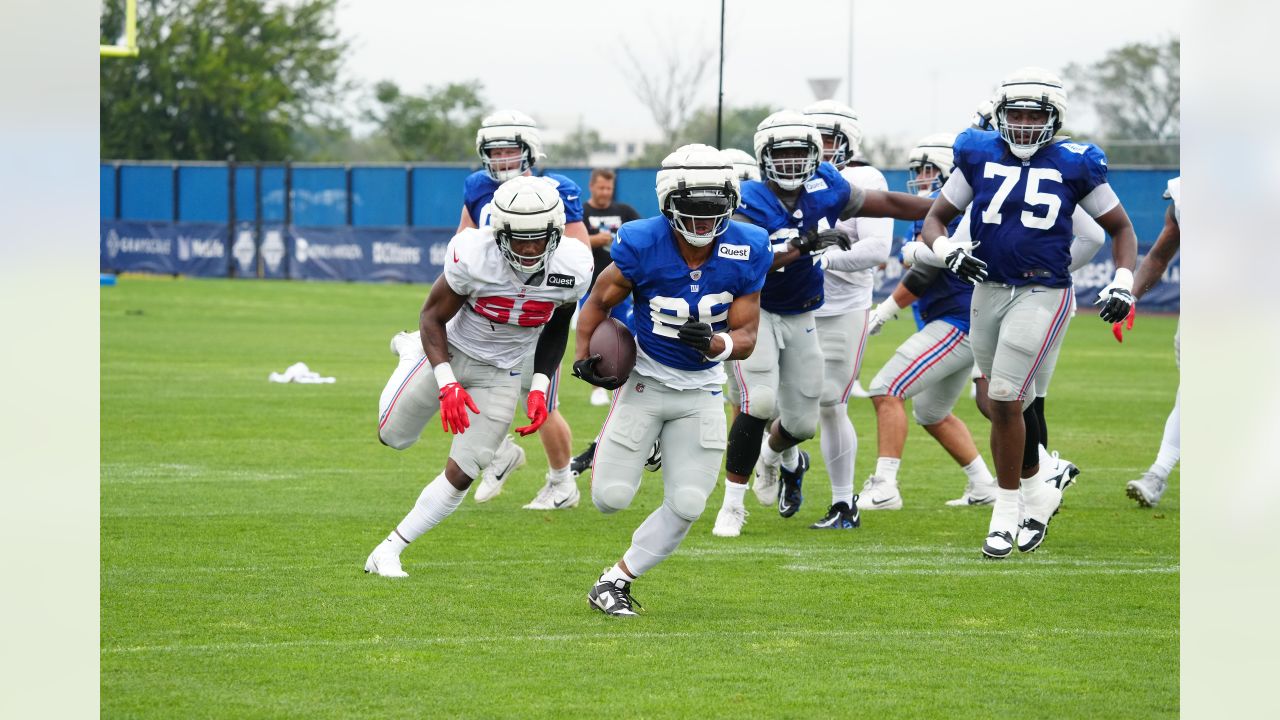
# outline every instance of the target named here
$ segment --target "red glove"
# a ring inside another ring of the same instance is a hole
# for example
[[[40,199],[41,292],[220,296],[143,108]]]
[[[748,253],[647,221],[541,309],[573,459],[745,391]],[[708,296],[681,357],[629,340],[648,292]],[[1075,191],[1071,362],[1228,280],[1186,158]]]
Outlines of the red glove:
[[[515,429],[522,436],[527,436],[537,431],[548,418],[548,413],[544,391],[534,390],[529,393],[526,403],[527,416],[532,422],[528,425]]]
[[[1132,330],[1136,313],[1136,303],[1130,309],[1129,313],[1126,319],[1113,324],[1112,328],[1113,334],[1118,342],[1123,342],[1123,334],[1122,325],[1125,329]]]
[[[479,414],[478,408],[466,390],[457,382],[452,382],[442,387],[439,395],[440,403],[440,414],[444,431],[462,435],[471,423],[466,410]]]

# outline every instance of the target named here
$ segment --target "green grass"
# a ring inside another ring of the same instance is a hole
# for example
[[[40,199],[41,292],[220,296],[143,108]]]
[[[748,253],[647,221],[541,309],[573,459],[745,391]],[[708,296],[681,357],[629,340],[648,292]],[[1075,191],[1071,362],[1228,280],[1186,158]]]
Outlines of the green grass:
[[[397,453],[376,442],[377,397],[394,364],[386,343],[395,330],[414,326],[424,286],[125,279],[102,292],[101,413],[101,704],[103,717],[734,717],[1164,717],[1178,714],[1178,478],[1158,510],[1138,510],[1122,491],[1153,459],[1178,380],[1170,346],[1175,320],[1142,316],[1123,346],[1091,312],[1081,311],[1068,335],[1047,405],[1052,445],[1084,469],[1042,551],[995,564],[978,558],[990,510],[942,506],[963,488],[964,475],[919,427],[912,428],[900,477],[907,509],[865,514],[860,531],[819,533],[805,529],[830,500],[816,442],[805,505],[791,521],[747,498],[751,515],[743,537],[728,541],[709,534],[720,491],[679,551],[634,586],[646,614],[621,622],[588,610],[584,595],[602,568],[618,559],[635,528],[661,499],[660,477],[649,474],[631,510],[606,518],[585,502],[572,512],[521,511],[542,483],[545,462],[535,438],[521,441],[531,457],[498,498],[482,507],[471,500],[404,554],[408,580],[393,581],[362,574],[361,564],[441,467],[449,444],[433,423],[416,447]],[[588,406],[589,387],[565,375],[564,408],[580,448],[597,429],[606,409]],[[860,441],[858,483],[875,464],[875,425],[869,402],[855,400],[851,410]],[[904,317],[869,344],[863,378],[868,381],[913,326]],[[268,384],[267,374],[300,360],[338,382],[316,386]],[[956,411],[970,425],[989,462],[988,426],[966,398]]]

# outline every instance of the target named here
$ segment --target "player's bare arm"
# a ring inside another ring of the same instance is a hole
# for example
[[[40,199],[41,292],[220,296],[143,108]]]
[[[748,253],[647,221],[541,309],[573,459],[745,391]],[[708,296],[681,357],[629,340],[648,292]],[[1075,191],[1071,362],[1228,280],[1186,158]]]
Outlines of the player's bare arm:
[[[575,238],[582,242],[589,248],[593,247],[592,240],[588,233],[585,223],[580,221],[565,224],[564,236]]]
[[[949,202],[941,193],[933,202],[925,216],[920,238],[923,243],[931,249],[935,240],[939,237],[946,236],[949,223],[962,212]]]
[[[1134,289],[1135,299],[1139,299],[1160,281],[1169,264],[1180,248],[1180,228],[1171,203],[1165,213],[1165,222],[1160,234],[1151,249],[1135,272]]]
[[[748,358],[753,351],[756,343],[759,320],[759,292],[735,298],[728,309],[727,321],[732,349],[726,360],[740,360]],[[710,349],[706,355],[713,357],[719,356],[725,349],[725,341],[717,334],[712,336]]]
[[[425,353],[433,367],[441,363],[448,362],[449,358],[445,325],[464,305],[466,298],[456,293],[448,284],[445,278],[442,274],[432,286],[420,314],[421,339]]]
[[[788,247],[785,251],[774,252],[770,271],[772,271],[790,264],[806,254],[793,247]],[[754,224],[752,220],[748,218],[744,215],[735,213],[732,218],[735,221],[742,222],[748,224]]]
[[[599,276],[580,312],[577,325],[574,361],[586,359],[590,339],[596,327],[608,317],[609,310],[623,301],[632,292],[632,285],[622,274],[615,265],[610,264]]]
[[[903,220],[917,220],[925,217],[931,206],[931,200],[915,195],[894,191],[872,190],[864,190],[860,205],[855,207],[853,194],[851,193],[850,202],[841,213],[841,219],[847,219],[851,217],[885,217]]]
[[[1122,205],[1118,204],[1113,208],[1095,219],[1112,238],[1113,259],[1116,267],[1132,270],[1136,266],[1137,250],[1137,239],[1130,220]]]
[[[455,234],[460,233],[465,229],[476,228],[477,225],[470,215],[469,211],[465,205],[462,208],[460,220],[458,227],[455,232]]]

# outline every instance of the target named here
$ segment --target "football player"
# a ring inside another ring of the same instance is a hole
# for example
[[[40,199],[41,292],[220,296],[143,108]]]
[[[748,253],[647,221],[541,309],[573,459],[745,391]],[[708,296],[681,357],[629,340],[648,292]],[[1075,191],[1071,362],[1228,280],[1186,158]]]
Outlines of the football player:
[[[612,250],[613,263],[599,277],[578,319],[574,374],[593,384],[617,390],[596,451],[591,487],[593,503],[605,514],[628,508],[635,496],[650,446],[662,439],[664,500],[635,530],[630,547],[613,566],[606,569],[587,595],[590,606],[610,616],[635,616],[631,583],[675,551],[712,494],[727,441],[721,387],[725,380],[722,361],[750,357],[756,342],[760,290],[774,257],[764,230],[729,220],[738,203],[739,184],[732,167],[716,149],[703,145],[686,145],[665,158],[655,180],[661,216],[622,224]],[[587,356],[591,335],[613,307],[629,296],[633,297],[637,353],[635,369],[623,384],[597,374],[598,355]]]
[[[1155,462],[1140,478],[1128,482],[1126,488],[1127,495],[1143,507],[1153,507],[1158,504],[1167,486],[1167,479],[1180,458],[1180,388],[1175,395],[1175,404],[1166,421],[1161,445]],[[1180,176],[1169,181],[1164,197],[1172,201],[1166,212],[1164,227],[1154,244],[1135,274],[1134,287],[1135,301],[1157,284],[1180,247]],[[1175,361],[1180,365],[1180,322],[1174,339]],[[1115,323],[1114,330],[1117,340],[1121,340],[1123,329],[1120,323]],[[1133,314],[1132,309],[1126,323],[1128,328],[1132,328]]]
[[[476,137],[476,149],[484,168],[468,176],[464,182],[464,200],[457,232],[491,224],[492,199],[501,182],[520,176],[529,176],[540,159],[544,158],[540,131],[533,119],[520,111],[502,110],[484,117]],[[548,459],[546,482],[526,509],[552,510],[569,506],[556,504],[552,486],[559,486],[563,496],[565,483],[572,479],[569,467],[572,443],[571,430],[558,409],[559,369],[550,376],[552,381],[547,396],[549,417],[539,435]],[[492,461],[485,469],[475,493],[476,502],[487,502],[500,493],[506,480],[525,462],[525,451],[507,434]],[[590,248],[589,234],[584,223],[580,188],[562,174],[542,175],[555,187],[562,200],[565,214],[564,236],[576,238]],[[393,352],[412,361],[422,358],[418,333],[402,333],[392,340]],[[534,372],[531,358],[518,370],[522,381],[522,393],[528,393]]]
[[[532,354],[534,371],[525,403],[529,424],[517,429],[523,436],[535,432],[548,420],[547,396],[567,343],[570,319],[592,276],[592,259],[585,243],[561,241],[565,224],[565,206],[553,181],[518,175],[498,187],[489,206],[490,221],[485,227],[464,229],[449,242],[443,273],[432,286],[420,315],[421,352],[417,358],[404,353],[380,397],[378,436],[384,444],[401,451],[415,444],[428,420],[439,410],[444,429],[454,434],[446,468],[424,488],[413,508],[368,557],[364,571],[388,577],[406,577],[399,558],[405,547],[454,512],[482,468],[489,464],[513,420],[521,387],[521,367]],[[572,479],[554,497],[563,506],[573,505],[579,497]]]
[[[746,517],[743,501],[748,476],[758,459],[781,466],[777,507],[783,517],[792,517],[802,502],[802,479],[809,465],[808,455],[795,446],[816,434],[823,380],[823,358],[815,332],[814,311],[822,306],[824,278],[818,257],[830,247],[850,248],[849,237],[834,227],[839,220],[859,216],[920,218],[928,208],[928,200],[903,194],[852,187],[833,165],[822,161],[823,138],[812,120],[801,113],[783,110],[762,120],[753,139],[763,182],[749,181],[742,184],[742,201],[734,217],[766,229],[773,249],[773,262],[761,293],[761,317],[756,350],[749,359],[738,361],[733,369],[742,409],[733,422],[726,458],[727,491],[712,534],[724,537],[739,536]],[[856,507],[834,502],[819,527],[856,527]],[[762,448],[762,440],[776,409],[778,419],[768,430],[768,442]]]
[[[1016,545],[1023,553],[1036,549],[1045,537],[1048,522],[1061,502],[1062,488],[1042,481],[1038,448],[1039,428],[1024,422],[1023,411],[1036,398],[1037,374],[1046,357],[1057,349],[1073,304],[1070,273],[1073,213],[1078,204],[1112,236],[1116,276],[1099,294],[1100,317],[1111,324],[1127,317],[1132,304],[1132,271],[1136,257],[1136,237],[1127,215],[1107,180],[1106,156],[1096,146],[1059,137],[1068,100],[1058,77],[1040,68],[1022,68],[1003,80],[992,103],[996,133],[971,128],[961,133],[954,146],[955,168],[924,221],[922,239],[951,272],[977,285],[972,298],[970,338],[978,367],[989,380],[992,423],[992,452],[998,484],[988,535],[981,548],[984,557],[1005,559]],[[973,241],[957,241],[947,236],[947,225],[972,202],[968,227]]]

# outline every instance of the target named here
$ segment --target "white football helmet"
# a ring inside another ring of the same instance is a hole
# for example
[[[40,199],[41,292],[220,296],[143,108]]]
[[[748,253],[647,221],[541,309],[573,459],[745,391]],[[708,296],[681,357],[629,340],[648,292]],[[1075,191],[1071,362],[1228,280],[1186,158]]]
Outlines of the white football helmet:
[[[917,194],[927,194],[940,188],[949,176],[954,165],[953,148],[956,135],[948,133],[938,133],[924,137],[908,154],[908,168],[909,178],[907,183],[908,191]],[[937,169],[937,173],[928,178],[920,178],[921,171],[930,166]]]
[[[993,102],[990,99],[980,102],[975,112],[971,125],[976,128],[987,131],[995,130],[993,119]]]
[[[841,170],[857,155],[863,134],[861,124],[856,112],[851,108],[832,100],[823,100],[807,106],[802,112],[814,122],[825,139],[830,136],[834,141],[833,146],[829,151],[824,148],[823,160],[831,163]]]
[[[769,115],[758,126],[754,138],[754,147],[761,174],[784,190],[795,190],[812,177],[821,161],[823,150],[822,135],[811,118],[795,111],[783,110]],[[777,152],[784,150],[804,150],[800,157],[776,157]]]
[[[1050,143],[1064,123],[1067,99],[1061,80],[1055,75],[1044,69],[1033,67],[1025,67],[1016,71],[1002,81],[993,99],[995,127],[1015,155],[1024,160],[1028,159],[1040,148]],[[1010,124],[1006,118],[1010,109],[1024,109],[1045,111],[1049,114],[1044,124]]]
[[[706,246],[727,229],[730,217],[739,204],[740,192],[737,175],[733,165],[721,151],[707,145],[691,144],[678,148],[664,159],[656,178],[656,189],[660,209],[671,225],[689,244],[698,247]]]
[[[491,210],[491,225],[497,243],[504,257],[514,270],[521,273],[534,273],[545,268],[564,233],[565,211],[558,189],[554,182],[544,178],[531,176],[517,176],[506,181],[495,190]],[[546,240],[542,252],[531,255],[519,255],[512,246],[513,242]]]
[[[476,149],[485,170],[494,180],[501,182],[523,174],[528,171],[543,157],[540,133],[534,120],[526,114],[512,110],[502,110],[483,117],[476,139]],[[500,148],[516,148],[521,152],[508,158],[490,158],[491,152]]]
[[[760,173],[756,160],[751,154],[739,149],[729,148],[721,151],[723,157],[732,164],[735,174],[739,181],[753,180],[760,181]]]

